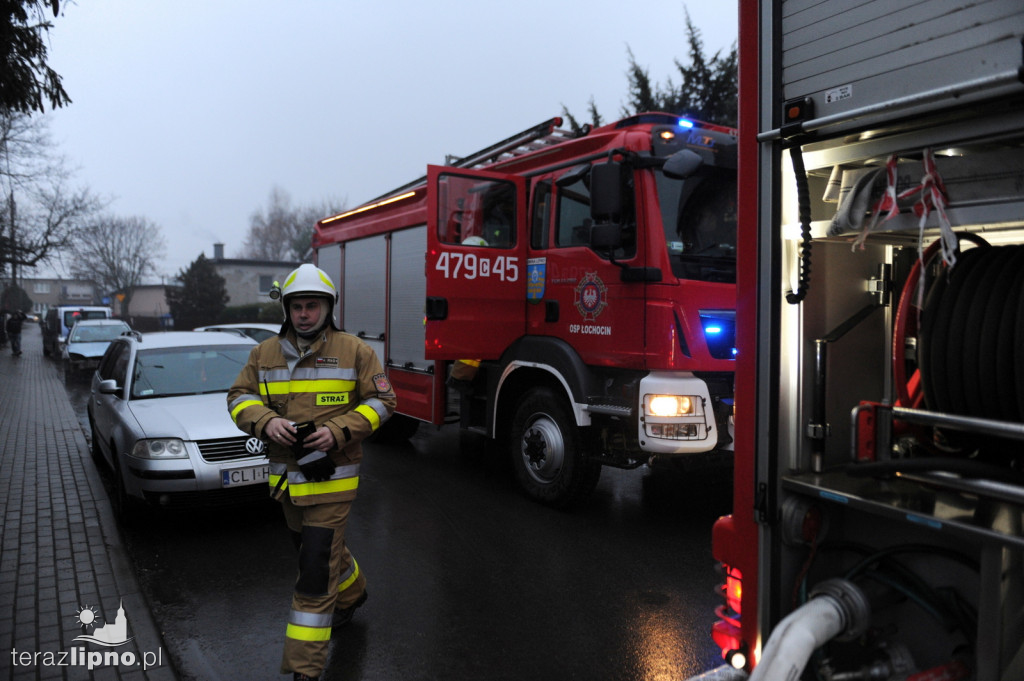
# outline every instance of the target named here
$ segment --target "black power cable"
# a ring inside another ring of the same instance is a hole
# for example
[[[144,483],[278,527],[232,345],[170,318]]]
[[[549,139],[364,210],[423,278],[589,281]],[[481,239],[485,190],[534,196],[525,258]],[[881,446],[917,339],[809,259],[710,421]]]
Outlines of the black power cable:
[[[811,268],[811,251],[812,247],[811,232],[811,211],[807,176],[799,143],[790,148],[790,154],[796,181],[798,216],[801,227],[801,240],[799,248],[799,274],[797,290],[786,294],[786,301],[790,304],[798,304],[804,300],[808,292]]]

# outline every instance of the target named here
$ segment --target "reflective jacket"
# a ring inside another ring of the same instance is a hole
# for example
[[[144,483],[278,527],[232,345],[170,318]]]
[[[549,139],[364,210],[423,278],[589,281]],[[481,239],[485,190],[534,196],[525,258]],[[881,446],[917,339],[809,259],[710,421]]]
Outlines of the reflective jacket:
[[[326,328],[302,356],[297,349],[293,332],[267,339],[251,351],[248,361],[228,393],[228,410],[240,430],[265,440],[270,460],[270,483],[273,496],[278,497],[287,490],[296,506],[355,499],[362,453],[361,441],[374,432],[390,417],[396,407],[396,397],[373,349],[356,336]],[[319,482],[309,481],[303,476],[290,447],[267,441],[262,435],[267,423],[277,415],[296,423],[312,420],[318,428],[325,424],[334,435],[338,447],[328,452],[338,467],[330,480]]]

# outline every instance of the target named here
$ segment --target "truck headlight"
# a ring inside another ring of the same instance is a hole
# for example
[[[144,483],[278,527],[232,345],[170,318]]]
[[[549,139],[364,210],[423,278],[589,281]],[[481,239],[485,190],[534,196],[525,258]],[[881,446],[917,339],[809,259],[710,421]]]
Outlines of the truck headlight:
[[[159,439],[154,439],[140,440],[136,442],[132,450],[132,455],[139,458],[154,459],[188,458],[183,440],[177,438],[163,438]]]
[[[696,400],[691,396],[663,395],[648,395],[646,398],[647,402],[645,411],[652,416],[668,418],[682,416],[690,416],[694,414],[694,405]]]

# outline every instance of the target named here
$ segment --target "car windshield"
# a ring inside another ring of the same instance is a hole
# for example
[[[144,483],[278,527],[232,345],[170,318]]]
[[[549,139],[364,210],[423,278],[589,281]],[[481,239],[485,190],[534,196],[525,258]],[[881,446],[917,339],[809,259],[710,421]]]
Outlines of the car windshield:
[[[73,326],[76,322],[89,319],[104,319],[108,318],[106,312],[102,310],[75,310],[64,312],[64,324],[67,328]]]
[[[685,180],[671,179],[660,172],[656,173],[662,221],[673,272],[677,278],[717,282],[736,282],[736,255],[737,211],[735,170],[715,169]]]
[[[140,350],[135,361],[131,392],[132,399],[143,399],[220,392],[226,392],[230,387],[247,361],[252,345],[218,345]]]
[[[247,335],[260,342],[278,334],[278,332],[259,328],[247,328],[243,330]]]
[[[81,343],[94,342],[108,342],[114,340],[126,331],[130,330],[127,324],[123,325],[118,325],[87,326],[77,325],[72,332],[69,342],[77,342]]]

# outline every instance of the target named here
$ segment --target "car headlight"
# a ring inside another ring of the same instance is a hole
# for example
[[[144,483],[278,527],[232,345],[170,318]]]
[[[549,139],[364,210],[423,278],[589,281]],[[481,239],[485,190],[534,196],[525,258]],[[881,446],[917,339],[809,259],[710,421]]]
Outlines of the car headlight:
[[[188,458],[184,443],[181,439],[175,438],[162,438],[160,439],[154,439],[140,440],[136,442],[132,450],[132,456],[140,458],[155,459]]]
[[[695,399],[690,396],[666,395],[648,395],[646,409],[648,415],[659,417],[666,417],[689,416],[694,414],[694,409]]]

